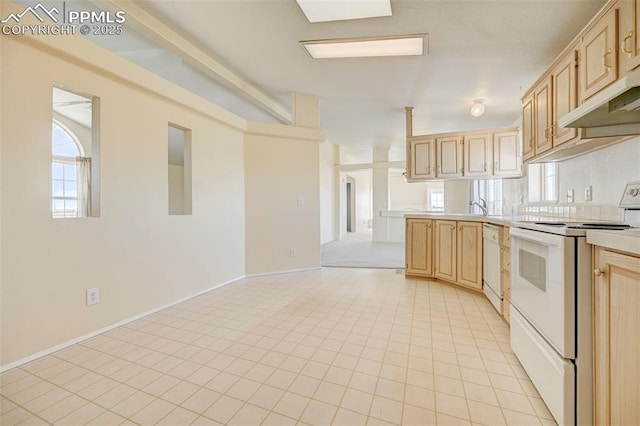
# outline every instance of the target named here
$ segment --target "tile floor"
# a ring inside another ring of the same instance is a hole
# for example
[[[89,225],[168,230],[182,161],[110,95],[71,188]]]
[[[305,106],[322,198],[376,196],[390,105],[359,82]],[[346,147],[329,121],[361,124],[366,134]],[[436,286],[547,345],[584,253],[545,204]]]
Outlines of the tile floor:
[[[135,424],[325,425],[442,424],[556,424],[509,348],[509,330],[483,296],[434,282],[408,279],[392,270],[325,268],[314,271],[247,279],[193,299],[2,374],[0,378],[1,425],[25,424],[98,425]]]

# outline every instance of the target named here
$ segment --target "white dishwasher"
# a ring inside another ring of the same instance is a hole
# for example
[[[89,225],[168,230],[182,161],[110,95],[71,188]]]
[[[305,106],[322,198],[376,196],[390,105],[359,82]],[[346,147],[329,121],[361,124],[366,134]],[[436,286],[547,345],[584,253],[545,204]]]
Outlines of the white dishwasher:
[[[484,293],[499,313],[501,313],[502,299],[502,295],[500,277],[500,228],[489,224],[483,224],[483,285]]]

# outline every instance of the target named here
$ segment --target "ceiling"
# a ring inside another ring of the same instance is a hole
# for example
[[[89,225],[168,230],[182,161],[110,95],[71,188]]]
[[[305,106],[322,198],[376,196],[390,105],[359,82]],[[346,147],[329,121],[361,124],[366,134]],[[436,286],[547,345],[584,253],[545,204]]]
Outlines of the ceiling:
[[[138,2],[142,7],[289,109],[293,90],[316,95],[320,100],[321,125],[329,140],[353,151],[371,152],[372,147],[390,149],[391,160],[404,158],[405,134],[404,106],[414,106],[414,134],[433,133],[512,125],[520,117],[520,97],[568,43],[604,4],[605,0],[468,0],[391,0],[393,16],[388,17],[310,24],[294,0],[146,0]],[[248,119],[274,122],[275,118],[188,65],[180,58],[180,52],[168,52],[128,28],[123,37],[93,38],[96,42],[136,62]],[[420,57],[337,59],[313,60],[298,42],[304,40],[397,35],[428,32],[428,54]],[[475,98],[485,99],[486,113],[480,118],[472,118],[469,111]]]
[[[89,98],[57,87],[53,87],[53,103],[52,107],[54,112],[83,126],[90,129],[92,125],[92,100]]]

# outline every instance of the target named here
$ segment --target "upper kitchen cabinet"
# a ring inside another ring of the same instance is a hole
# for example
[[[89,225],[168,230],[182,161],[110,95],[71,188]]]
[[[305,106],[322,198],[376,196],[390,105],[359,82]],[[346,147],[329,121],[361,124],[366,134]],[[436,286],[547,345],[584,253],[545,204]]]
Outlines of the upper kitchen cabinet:
[[[618,48],[617,44],[618,14],[618,8],[611,8],[606,14],[596,21],[594,25],[583,34],[580,44],[579,68],[580,82],[580,101],[583,102],[618,79]]]
[[[409,141],[408,146],[407,164],[408,180],[418,180],[435,178],[436,164],[436,142],[434,138],[417,138]]]
[[[464,176],[477,177],[490,176],[492,171],[492,146],[490,133],[482,133],[464,136],[463,144],[464,158]]]
[[[619,25],[620,29],[619,36],[621,40],[619,53],[621,74],[633,70],[640,65],[640,0],[620,0]]]
[[[553,101],[552,114],[553,119],[552,130],[552,142],[554,147],[572,140],[578,136],[578,132],[576,128],[560,128],[557,121],[563,116],[575,109],[577,105],[577,51],[574,49],[570,49],[569,53],[562,58],[553,69],[551,74],[552,80],[552,97]]]
[[[495,176],[506,177],[514,177],[521,176],[522,172],[522,157],[520,153],[519,133],[516,129],[508,131],[498,132],[493,133],[493,157],[494,159],[493,172]]]
[[[534,92],[534,121],[535,125],[534,140],[534,144],[535,154],[538,155],[552,148],[553,115],[552,104],[552,79],[549,77],[542,80],[536,88]]]
[[[437,157],[437,177],[442,178],[463,177],[463,153],[462,136],[449,136],[447,137],[436,138]]]
[[[532,92],[523,100],[522,117],[522,130],[523,152],[523,160],[525,161],[531,158],[535,155],[534,146],[535,129],[534,112],[534,96]]]

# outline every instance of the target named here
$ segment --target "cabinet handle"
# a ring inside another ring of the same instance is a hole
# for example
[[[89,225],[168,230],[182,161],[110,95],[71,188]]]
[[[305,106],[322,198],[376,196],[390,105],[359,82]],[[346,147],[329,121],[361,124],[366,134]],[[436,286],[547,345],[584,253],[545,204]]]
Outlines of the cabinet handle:
[[[533,138],[530,138],[529,141],[529,148],[533,148]]]
[[[604,271],[603,271],[599,268],[595,268],[594,271],[594,275],[598,277],[602,276],[603,274],[604,276]]]
[[[544,136],[546,141],[550,140],[549,139],[549,127],[547,127],[546,129],[545,127]]]
[[[494,164],[494,173],[498,171],[499,171],[498,164],[497,160]]]
[[[627,43],[628,40],[632,39],[633,35],[633,31],[631,31],[623,40],[620,47],[622,52],[627,54],[629,56],[627,57],[632,57],[633,52],[632,50],[628,50],[626,49]]]
[[[607,57],[610,57],[613,49],[609,48],[602,58],[602,64],[604,68],[605,68],[607,73],[611,70],[611,66],[610,61],[607,61]]]
[[[485,173],[487,170],[487,163],[485,162],[483,166]]]

